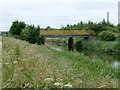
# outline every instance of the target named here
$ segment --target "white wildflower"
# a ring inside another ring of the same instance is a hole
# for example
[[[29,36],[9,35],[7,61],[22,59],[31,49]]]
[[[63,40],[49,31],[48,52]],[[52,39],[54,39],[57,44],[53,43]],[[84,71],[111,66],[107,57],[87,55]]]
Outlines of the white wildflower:
[[[8,65],[10,63],[5,63],[5,65]]]
[[[97,88],[103,88],[107,86],[108,85],[103,85],[99,87]]]
[[[18,61],[13,61],[14,64],[18,63]]]
[[[48,78],[44,79],[44,81],[53,81],[53,79],[51,78]]]
[[[63,84],[64,83],[55,82],[54,85],[57,86],[62,86]]]
[[[24,61],[26,61],[26,59],[21,59]]]
[[[70,84],[65,84],[64,87],[72,88],[72,85]]]

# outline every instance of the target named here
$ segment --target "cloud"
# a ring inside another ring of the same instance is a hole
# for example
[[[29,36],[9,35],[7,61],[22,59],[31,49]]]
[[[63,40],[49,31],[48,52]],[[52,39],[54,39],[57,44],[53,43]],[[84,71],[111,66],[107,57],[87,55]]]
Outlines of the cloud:
[[[12,23],[12,21],[17,20],[24,21],[29,24],[41,25],[39,26],[44,27],[45,27],[49,25],[53,27],[60,27],[61,25],[65,25],[69,23],[72,24],[80,22],[81,20],[86,21],[90,20],[95,22],[99,22],[100,21],[104,18],[106,18],[106,14],[109,10],[110,14],[110,20],[111,22],[116,24],[118,20],[117,19],[117,4],[118,0],[102,0],[98,1],[94,0],[73,0],[2,0],[0,4],[1,8],[0,13],[0,21],[1,19],[0,25],[2,28],[3,29],[9,29],[9,28]]]
[[[30,3],[39,2],[46,2],[44,3],[48,2],[46,3],[51,2],[57,2],[58,3],[65,2],[63,3],[68,2],[66,3],[73,2],[118,2],[120,0],[1,0],[1,3],[11,3],[16,2],[20,3],[25,2],[32,2]]]

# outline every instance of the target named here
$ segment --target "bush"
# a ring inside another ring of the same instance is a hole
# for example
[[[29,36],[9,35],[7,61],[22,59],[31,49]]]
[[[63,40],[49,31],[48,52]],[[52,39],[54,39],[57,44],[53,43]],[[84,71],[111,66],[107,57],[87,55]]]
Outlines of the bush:
[[[113,32],[107,31],[103,31],[99,33],[99,38],[104,41],[115,41],[117,37],[115,33]]]
[[[38,45],[45,44],[45,37],[43,36],[39,36],[37,39],[37,43]]]
[[[24,28],[25,28],[26,24],[24,22],[14,21],[11,26],[10,29],[9,33],[12,35],[18,35],[19,36]]]
[[[41,39],[40,35],[37,39],[37,44],[40,45],[41,45]]]
[[[40,29],[41,28],[37,27],[38,28],[34,27],[34,25],[32,26],[27,26],[26,29],[25,27],[21,33],[21,39],[24,40],[25,40],[31,43],[36,43],[38,38],[40,34]]]
[[[75,42],[75,47],[76,51],[82,51],[83,47],[83,39],[80,39]]]
[[[45,38],[42,34],[41,39],[41,44],[45,44]]]

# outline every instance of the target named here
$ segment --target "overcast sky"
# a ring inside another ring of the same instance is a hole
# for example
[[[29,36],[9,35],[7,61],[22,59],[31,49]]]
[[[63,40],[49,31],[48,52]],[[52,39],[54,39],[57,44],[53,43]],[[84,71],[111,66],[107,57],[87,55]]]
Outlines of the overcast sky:
[[[76,24],[82,20],[82,21],[86,22],[90,20],[90,21],[97,22],[102,21],[103,18],[107,19],[107,13],[109,10],[110,16],[110,22],[114,24],[117,24],[118,22],[118,1],[120,0],[0,0],[0,30],[8,30],[13,21],[17,20],[22,21],[23,21],[28,24],[31,24],[38,25],[41,27],[45,27],[50,26],[54,28],[61,28],[59,27],[64,26],[67,24]]]

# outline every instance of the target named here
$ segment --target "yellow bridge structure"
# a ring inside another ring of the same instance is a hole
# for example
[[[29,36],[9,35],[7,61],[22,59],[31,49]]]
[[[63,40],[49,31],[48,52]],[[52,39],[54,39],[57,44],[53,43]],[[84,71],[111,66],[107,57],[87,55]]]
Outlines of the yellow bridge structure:
[[[85,39],[86,40],[90,39],[91,38],[92,39],[94,35],[93,36],[94,33],[92,31],[88,30],[41,30],[40,33],[40,35],[42,35],[46,38],[58,38],[67,37],[68,39],[68,50],[71,51],[72,50],[73,52],[74,48],[74,41],[73,37],[81,37]]]
[[[92,35],[92,32],[89,30],[42,30],[41,29],[40,34],[46,37],[70,37],[68,36],[77,37],[82,37],[80,36],[84,37],[87,37]]]

